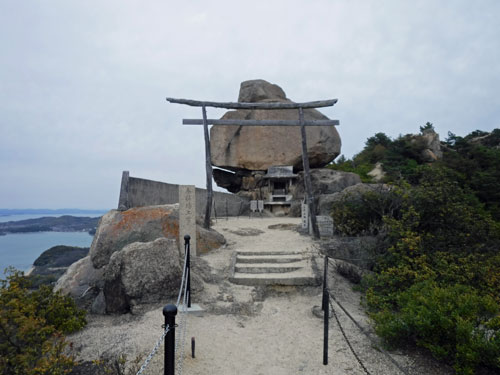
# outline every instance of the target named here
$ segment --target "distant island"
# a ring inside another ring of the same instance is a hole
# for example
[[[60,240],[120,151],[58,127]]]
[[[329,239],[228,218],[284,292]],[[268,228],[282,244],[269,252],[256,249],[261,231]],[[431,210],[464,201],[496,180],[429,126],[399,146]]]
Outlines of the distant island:
[[[48,231],[63,232],[89,232],[89,234],[94,234],[98,224],[100,217],[83,217],[64,215],[59,217],[44,217],[33,219],[22,220],[16,221],[0,222],[0,235],[4,235],[8,233],[19,233],[42,232]]]
[[[23,215],[53,215],[58,214],[65,215],[69,214],[94,215],[94,214],[101,215],[109,210],[89,210],[69,208],[70,209],[6,209],[0,208],[0,216]]]
[[[50,248],[42,253],[34,262],[32,270],[28,273],[33,283],[31,287],[37,289],[41,284],[53,285],[64,273],[71,264],[88,255],[89,248],[85,248],[70,246],[59,245]]]

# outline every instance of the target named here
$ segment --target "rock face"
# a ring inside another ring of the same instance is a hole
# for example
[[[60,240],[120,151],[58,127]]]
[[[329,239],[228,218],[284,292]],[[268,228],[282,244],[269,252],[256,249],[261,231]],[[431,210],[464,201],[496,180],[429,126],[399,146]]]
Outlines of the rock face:
[[[379,182],[383,180],[386,174],[383,169],[382,163],[378,162],[375,165],[374,169],[367,173],[367,175],[371,177],[375,182]]]
[[[361,183],[360,176],[354,173],[339,171],[326,168],[322,168],[318,169],[312,169],[310,174],[313,194],[316,197],[323,194],[331,194],[339,192],[350,186]],[[302,199],[305,195],[304,188],[304,173],[300,171],[295,196]]]
[[[339,236],[334,236],[333,238],[322,241],[321,247],[325,254],[332,258],[349,259],[349,263],[365,269],[372,269],[375,262],[374,261],[373,251],[377,245],[378,239],[373,236],[359,236],[355,237]]]
[[[286,95],[282,88],[277,85],[268,82],[264,80],[249,80],[241,83],[239,95],[238,102],[255,102],[267,100],[273,100],[277,101],[282,100],[287,100]]]
[[[302,159],[300,127],[274,126],[251,127],[228,125],[211,127],[210,136],[210,141],[212,156],[212,164],[219,167],[235,171],[241,170],[260,171],[266,171],[270,166],[281,165],[291,165],[298,170],[302,169]],[[331,126],[306,127],[308,147],[308,153],[311,167],[322,167],[334,159],[340,152],[341,142],[335,127]],[[238,100],[246,102],[275,102],[290,103],[284,92],[279,86],[271,84],[263,80],[244,81],[241,86]],[[237,110],[228,112],[221,118],[226,120],[237,119],[272,120],[298,120],[298,110]],[[323,120],[328,118],[316,110],[312,109],[306,109],[303,114],[306,120]]]
[[[423,131],[422,138],[424,140],[426,148],[422,152],[422,156],[423,160],[428,162],[432,162],[442,159],[443,153],[441,149],[441,145],[438,132],[437,134],[433,129],[428,129]]]
[[[230,172],[220,169],[213,169],[213,177],[215,181],[218,186],[226,189],[230,192],[235,193],[239,192],[241,190],[242,182],[242,176],[239,172],[234,173]]]
[[[167,297],[174,297],[179,289],[184,260],[177,242],[179,228],[178,223],[178,205],[163,205],[133,208],[126,211],[113,210],[104,215],[97,230],[88,256],[73,264],[58,281],[55,288],[74,297],[79,305],[95,313],[121,313],[130,311],[140,304],[164,301]],[[225,243],[224,237],[217,232],[197,226],[197,248],[199,253],[204,253],[219,247]],[[198,279],[194,273],[194,280]]]
[[[158,238],[154,241],[145,243],[137,242],[125,246],[122,250],[113,253],[104,273],[104,295],[107,313],[121,313],[129,311],[133,306],[143,303],[153,303],[169,297],[175,295],[179,289],[181,281],[183,265],[175,239]]]
[[[473,144],[479,144],[488,147],[496,149],[500,149],[500,129],[495,129],[491,132],[481,132],[476,136],[470,139],[469,142]]]
[[[362,194],[369,192],[384,194],[390,191],[390,186],[383,184],[373,184],[359,183],[352,186],[347,187],[344,189],[333,194],[329,193],[323,194],[319,196],[318,201],[317,210],[319,215],[331,215],[332,206],[334,202],[338,202],[343,200],[347,200],[360,201]]]
[[[121,250],[125,245],[136,242],[149,242],[161,237],[173,239],[177,238],[178,234],[178,208],[174,205],[163,205],[159,206],[150,206],[133,208],[125,211],[112,210],[103,216],[95,235],[90,250],[90,257],[95,268],[100,268],[108,264],[110,258],[113,252]]]
[[[105,308],[94,312],[92,306],[96,297],[97,297],[104,284],[103,276],[104,270],[103,268],[99,269],[94,268],[89,255],[72,264],[59,280],[57,282],[54,289],[70,296],[74,298],[78,305],[93,312],[101,313],[105,313]]]

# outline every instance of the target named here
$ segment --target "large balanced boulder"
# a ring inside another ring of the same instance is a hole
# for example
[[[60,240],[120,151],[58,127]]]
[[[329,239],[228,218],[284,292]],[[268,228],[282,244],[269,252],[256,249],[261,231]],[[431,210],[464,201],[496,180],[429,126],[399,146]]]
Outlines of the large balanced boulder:
[[[283,165],[291,165],[297,170],[302,170],[302,152],[300,126],[253,126],[217,125],[210,129],[210,140],[212,164],[219,167],[235,171],[241,170],[266,171],[270,166]],[[340,152],[341,142],[337,131],[334,126],[308,126],[306,129],[308,152],[311,167],[322,167],[334,159]],[[292,101],[286,98],[284,91],[278,86],[262,80],[244,81],[241,85],[238,101],[243,102],[270,102],[291,103]],[[225,120],[242,119],[263,120],[298,120],[298,109],[289,110],[238,110],[228,112],[221,118]],[[324,120],[329,119],[315,109],[304,109],[304,116],[306,120]]]

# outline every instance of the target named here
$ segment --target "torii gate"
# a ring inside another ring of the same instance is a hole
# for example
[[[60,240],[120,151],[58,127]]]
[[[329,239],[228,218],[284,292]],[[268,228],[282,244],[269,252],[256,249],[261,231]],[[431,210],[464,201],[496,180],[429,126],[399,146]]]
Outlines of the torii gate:
[[[213,190],[212,189],[212,168],[210,143],[208,129],[208,125],[263,126],[301,126],[302,150],[302,155],[306,195],[306,199],[309,210],[314,237],[319,239],[320,235],[316,220],[314,198],[312,194],[309,160],[307,152],[307,141],[306,137],[305,126],[334,126],[339,125],[339,120],[304,120],[303,109],[327,107],[332,106],[337,103],[337,99],[326,100],[300,103],[280,103],[276,102],[268,103],[221,102],[214,102],[185,99],[165,98],[170,103],[182,104],[197,107],[202,107],[202,119],[183,119],[183,125],[203,125],[204,129],[206,173],[207,189],[207,199],[204,223],[204,227],[208,229],[210,226],[210,222]],[[281,120],[225,120],[207,119],[206,107],[222,108],[227,109],[255,109],[262,110],[285,109],[298,109],[299,117],[299,121]]]

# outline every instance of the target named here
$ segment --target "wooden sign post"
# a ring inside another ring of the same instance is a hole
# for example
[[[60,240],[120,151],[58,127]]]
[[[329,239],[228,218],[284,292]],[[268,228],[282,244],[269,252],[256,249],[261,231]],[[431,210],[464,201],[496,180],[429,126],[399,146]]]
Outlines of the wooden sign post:
[[[210,225],[211,212],[213,192],[212,185],[212,176],[213,174],[211,160],[211,152],[209,135],[206,111],[206,107],[202,105],[203,125],[204,130],[205,152],[206,178],[207,194],[207,198],[205,214],[204,223],[204,228],[209,229]]]

